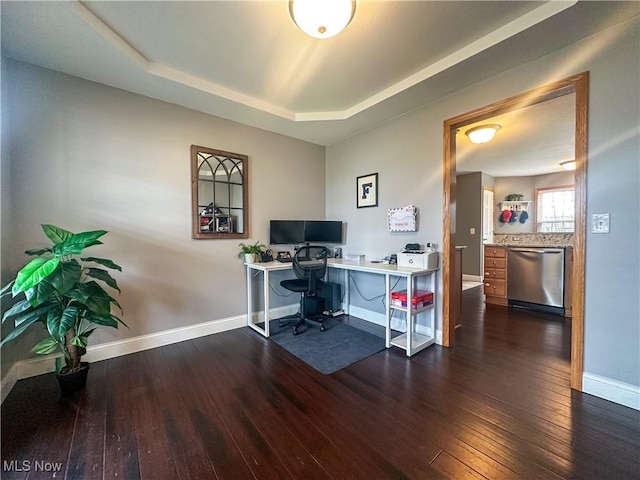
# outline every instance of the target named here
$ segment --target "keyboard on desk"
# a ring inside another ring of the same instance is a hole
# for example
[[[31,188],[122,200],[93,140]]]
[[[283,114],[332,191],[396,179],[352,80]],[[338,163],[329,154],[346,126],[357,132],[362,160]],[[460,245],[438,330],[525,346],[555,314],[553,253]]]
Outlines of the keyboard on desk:
[[[276,261],[282,263],[288,263],[293,262],[293,257],[279,257],[281,258],[276,258]]]

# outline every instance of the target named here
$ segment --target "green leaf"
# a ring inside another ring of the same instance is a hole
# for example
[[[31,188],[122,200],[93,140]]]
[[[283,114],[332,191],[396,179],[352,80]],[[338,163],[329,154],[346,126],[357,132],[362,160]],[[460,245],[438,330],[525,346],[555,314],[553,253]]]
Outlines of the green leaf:
[[[5,320],[10,317],[21,313],[29,309],[31,305],[28,300],[21,300],[15,304],[8,310],[5,313],[2,318],[3,324]]]
[[[68,295],[73,297],[85,306],[92,312],[99,314],[108,315],[110,314],[110,305],[112,301],[116,301],[112,297],[108,295],[100,285],[94,281],[91,281],[80,285],[74,290],[68,292]]]
[[[58,334],[60,325],[61,316],[59,311],[52,311],[47,314],[46,325],[47,329],[51,337],[56,338],[54,339],[61,340]]]
[[[76,346],[79,347],[86,349],[86,348],[88,344],[88,339],[86,335],[79,335],[77,336],[72,338],[71,340],[71,344]]]
[[[88,338],[97,328],[95,327],[88,330],[84,331],[79,335],[81,335]]]
[[[46,338],[34,346],[31,351],[37,354],[48,354],[52,353],[57,349],[58,345],[57,341],[51,337]]]
[[[54,298],[55,290],[47,278],[43,280],[39,283],[33,287],[24,292],[27,299],[33,307],[37,307],[41,304]]]
[[[44,322],[49,311],[58,309],[57,303],[52,302],[51,303],[47,303],[37,308],[28,309],[21,313],[14,316],[14,325],[17,327],[21,325],[22,323],[27,322],[34,318],[37,320],[41,320]]]
[[[82,269],[79,263],[75,259],[67,262],[62,262],[58,268],[47,279],[60,294],[63,294],[75,286],[81,280]]]
[[[2,346],[6,343],[22,334],[26,329],[39,320],[38,316],[24,322],[13,330],[0,342],[0,346]]]
[[[44,247],[46,248],[32,249],[26,250],[24,253],[31,256],[37,255],[41,255],[45,253],[49,253],[52,251],[51,247]]]
[[[109,327],[118,328],[118,322],[117,318],[109,314],[107,315],[91,313],[84,318],[89,321],[95,324]]]
[[[59,338],[63,338],[68,330],[75,327],[79,312],[75,306],[66,307],[60,319],[58,334]]]
[[[100,245],[104,244],[103,243],[103,242],[99,240],[96,240],[92,242],[87,244],[85,248],[87,248],[91,246]]]
[[[111,317],[121,324],[127,328],[129,328],[127,324],[121,319],[114,315],[111,315]]]
[[[111,269],[115,269],[121,271],[123,270],[120,266],[116,264],[112,261],[108,259],[99,258],[95,257],[88,257],[86,258],[82,258],[83,261],[90,262],[94,262],[104,266]]]
[[[101,243],[96,240],[108,232],[104,230],[99,230],[97,231],[91,231],[74,234],[67,238],[61,243],[54,245],[53,250],[54,255],[59,256],[72,255],[81,253],[87,247]]]
[[[48,224],[43,224],[41,226],[46,236],[55,244],[59,244],[65,241],[74,234],[71,232],[56,226]]]
[[[39,305],[44,302],[57,297],[56,291],[61,295],[63,295],[80,281],[82,269],[76,260],[72,260],[68,262],[61,262],[53,273],[33,288],[25,292],[26,297],[34,307]]]
[[[109,286],[119,291],[120,293],[120,288],[119,288],[115,279],[110,275],[108,271],[102,269],[92,268],[87,268],[87,275],[91,277],[105,282]]]
[[[14,296],[31,288],[52,273],[57,267],[60,262],[58,258],[47,259],[39,257],[35,258],[19,271],[12,289],[12,294]]]
[[[0,297],[4,296],[10,293],[11,291],[12,286],[14,282],[13,280],[6,285],[0,290]]]

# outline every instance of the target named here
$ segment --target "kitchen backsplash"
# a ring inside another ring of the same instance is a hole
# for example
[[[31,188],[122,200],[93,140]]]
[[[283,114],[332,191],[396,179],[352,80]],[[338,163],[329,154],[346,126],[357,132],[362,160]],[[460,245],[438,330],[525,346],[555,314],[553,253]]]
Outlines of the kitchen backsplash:
[[[524,245],[533,246],[537,245],[560,246],[564,247],[573,245],[573,233],[518,233],[516,234],[494,234],[492,243],[498,245]]]

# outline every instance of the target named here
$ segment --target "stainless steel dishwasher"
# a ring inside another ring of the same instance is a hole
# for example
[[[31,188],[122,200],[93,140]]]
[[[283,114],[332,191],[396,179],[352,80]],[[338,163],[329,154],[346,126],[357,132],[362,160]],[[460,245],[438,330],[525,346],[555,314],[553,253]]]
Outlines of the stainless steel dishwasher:
[[[507,295],[510,305],[544,310],[564,315],[564,306],[565,252],[564,248],[538,248],[510,247],[507,251]]]

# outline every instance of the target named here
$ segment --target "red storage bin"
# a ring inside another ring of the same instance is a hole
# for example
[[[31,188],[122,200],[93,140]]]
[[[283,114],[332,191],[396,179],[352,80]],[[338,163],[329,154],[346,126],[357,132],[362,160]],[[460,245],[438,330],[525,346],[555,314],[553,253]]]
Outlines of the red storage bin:
[[[412,308],[416,309],[433,304],[433,292],[422,290],[414,290],[412,296]],[[407,291],[405,290],[399,291],[391,292],[391,304],[396,306],[407,307]]]

